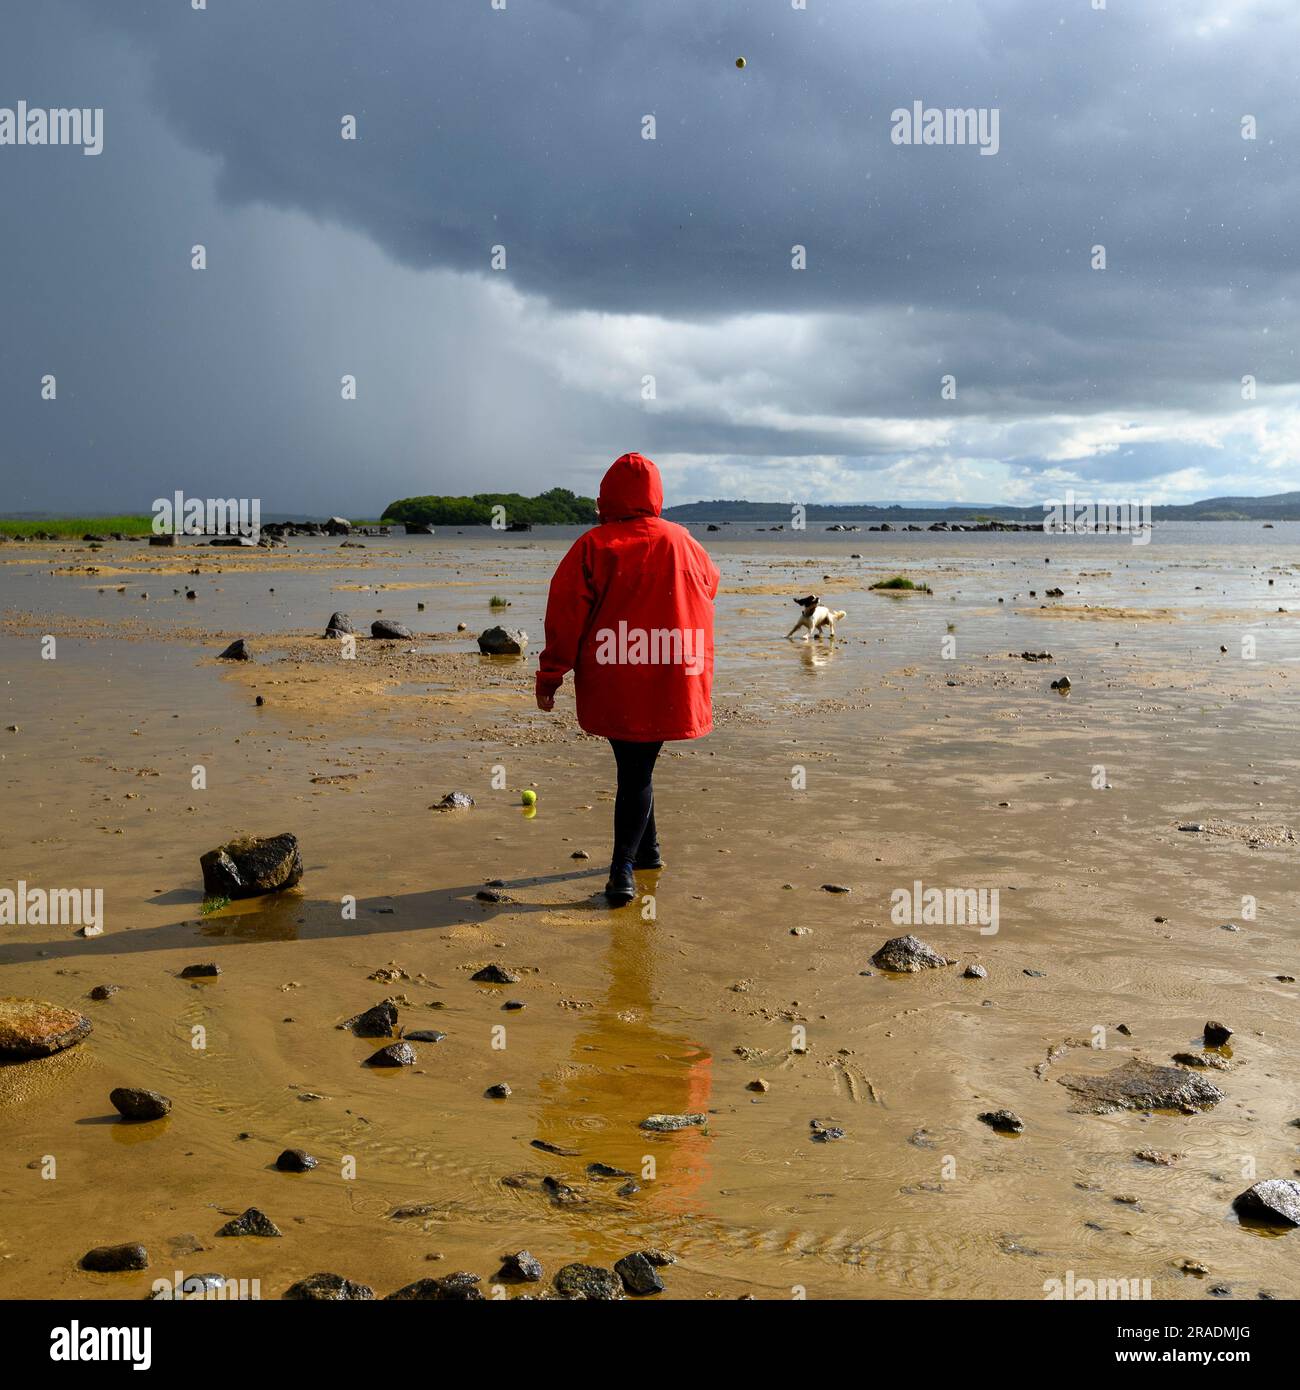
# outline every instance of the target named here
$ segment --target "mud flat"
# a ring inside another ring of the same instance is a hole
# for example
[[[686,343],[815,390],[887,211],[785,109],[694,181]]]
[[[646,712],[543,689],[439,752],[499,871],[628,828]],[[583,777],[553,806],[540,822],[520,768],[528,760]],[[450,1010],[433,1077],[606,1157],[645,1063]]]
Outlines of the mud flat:
[[[0,546],[0,774],[2,887],[103,888],[103,934],[31,921],[0,926],[4,995],[44,1000],[86,1016],[91,1033],[52,1056],[0,1062],[0,1296],[143,1297],[156,1277],[217,1272],[274,1298],[324,1270],[384,1294],[464,1270],[490,1290],[506,1254],[532,1252],[543,1281],[506,1283],[511,1295],[548,1289],[560,1269],[664,1250],[661,1298],[1042,1297],[1047,1280],[1149,1278],[1156,1298],[1300,1297],[1293,1234],[1241,1222],[1232,1202],[1254,1180],[1293,1178],[1297,1167],[1297,719],[1300,581],[1293,544],[1273,530],[1260,542],[1196,548],[994,535],[709,542],[725,576],[718,606],[717,732],[667,750],[656,784],[666,869],[642,880],[654,906],[610,912],[599,897],[608,845],[610,753],[575,729],[568,689],[549,718],[530,703],[547,578],[565,543],[546,536],[369,538],[363,551],[320,540],[249,555],[111,544]],[[294,889],[204,910],[198,856],[238,834],[296,834],[304,873]],[[1205,1109],[1082,1107],[1064,1077],[1094,1096],[1132,1062],[1187,1070]],[[998,894],[996,927],[896,918],[917,886]],[[811,587],[848,612],[837,645],[785,643],[793,597]],[[954,964],[895,975],[870,963],[885,941],[912,932]],[[480,656],[474,637],[496,622],[531,634],[525,660]],[[108,1099],[119,1087],[159,1093],[171,1106],[156,1120],[127,1120]],[[150,1264],[101,1272],[80,1266],[89,1250],[141,1245]],[[393,999],[393,1033],[370,1038],[338,1025]],[[885,599],[868,586],[901,572],[935,593]],[[339,609],[359,631],[353,659],[322,632]],[[280,1235],[218,1236],[254,1208]],[[411,639],[377,643],[365,635],[378,617],[404,623]],[[406,1041],[410,1065],[364,1066],[375,1051]],[[1206,1020],[1231,1026],[1229,1043],[1205,1049]],[[474,797],[470,810],[430,809],[455,789]],[[217,659],[239,637],[251,660]],[[1225,1065],[1172,1061],[1210,1052]]]

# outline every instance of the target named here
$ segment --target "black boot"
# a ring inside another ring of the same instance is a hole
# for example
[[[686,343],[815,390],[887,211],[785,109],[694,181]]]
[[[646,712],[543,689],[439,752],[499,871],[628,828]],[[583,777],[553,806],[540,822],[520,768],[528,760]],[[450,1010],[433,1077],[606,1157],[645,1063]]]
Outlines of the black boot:
[[[649,815],[633,862],[634,868],[642,870],[652,870],[664,868],[657,836],[653,803],[652,799]]]
[[[628,859],[616,859],[611,864],[609,878],[605,887],[605,895],[610,905],[616,907],[624,906],[632,901],[636,894],[636,886],[633,874],[633,863]]]

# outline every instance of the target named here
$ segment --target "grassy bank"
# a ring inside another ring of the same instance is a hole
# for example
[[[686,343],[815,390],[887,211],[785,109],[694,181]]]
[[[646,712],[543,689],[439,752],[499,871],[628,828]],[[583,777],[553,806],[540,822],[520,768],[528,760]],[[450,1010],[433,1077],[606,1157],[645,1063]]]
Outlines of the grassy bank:
[[[113,531],[129,535],[146,535],[152,532],[152,514],[130,516],[90,517],[62,517],[31,520],[12,520],[0,518],[0,535],[28,537],[40,534],[51,534],[79,538],[86,534],[109,536]]]

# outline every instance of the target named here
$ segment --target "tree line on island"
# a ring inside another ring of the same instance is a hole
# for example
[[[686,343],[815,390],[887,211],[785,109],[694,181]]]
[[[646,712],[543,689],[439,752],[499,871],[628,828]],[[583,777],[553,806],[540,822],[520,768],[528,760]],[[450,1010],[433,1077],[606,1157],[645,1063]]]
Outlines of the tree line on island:
[[[417,525],[491,525],[498,516],[506,522],[548,525],[587,525],[595,522],[596,503],[593,498],[580,496],[567,489],[557,487],[531,498],[515,493],[482,493],[469,496],[429,495],[399,499],[385,508],[380,520]]]

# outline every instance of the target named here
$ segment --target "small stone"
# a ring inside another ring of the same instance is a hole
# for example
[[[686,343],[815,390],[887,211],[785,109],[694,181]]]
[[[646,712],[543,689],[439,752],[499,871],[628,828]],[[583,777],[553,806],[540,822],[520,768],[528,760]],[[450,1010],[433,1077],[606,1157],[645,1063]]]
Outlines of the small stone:
[[[238,639],[221,652],[218,659],[245,661],[251,659],[251,652],[245,639]]]
[[[1020,1117],[1008,1109],[1002,1109],[995,1111],[983,1112],[978,1115],[979,1120],[999,1132],[1016,1134],[1023,1133],[1025,1126]]]
[[[275,1165],[278,1171],[302,1173],[312,1169],[318,1165],[318,1160],[301,1149],[286,1149],[277,1157]]]
[[[407,1041],[436,1044],[444,1040],[447,1034],[434,1030],[407,1030],[402,1037]]]
[[[1211,1021],[1207,1021],[1204,1026],[1203,1037],[1205,1044],[1210,1047],[1219,1047],[1225,1045],[1233,1035],[1233,1030],[1222,1023]]]
[[[987,970],[980,964],[972,963],[966,967],[963,973],[963,978],[978,979],[982,979],[987,978]]]
[[[262,1237],[279,1237],[283,1234],[264,1213],[255,1207],[250,1207],[218,1229],[215,1235],[225,1237],[255,1236]]]
[[[501,966],[495,963],[490,963],[471,976],[472,981],[497,984],[514,983],[519,983],[520,977]]]
[[[513,1092],[507,1083],[501,1082],[488,1087],[484,1093],[486,1097],[496,1099],[504,1099],[509,1097]]]
[[[640,1129],[656,1132],[673,1132],[696,1126],[701,1126],[707,1123],[707,1115],[700,1113],[679,1114],[681,1115],[653,1114],[640,1122]]]
[[[638,1296],[650,1295],[664,1290],[665,1285],[643,1253],[637,1252],[624,1256],[614,1263],[614,1271],[620,1278],[625,1289],[629,1293]]]
[[[450,811],[468,809],[473,807],[475,803],[473,798],[467,794],[459,791],[453,791],[446,794],[440,802],[436,803],[430,808],[439,811]]]
[[[502,1264],[494,1278],[503,1282],[540,1282],[544,1276],[543,1266],[527,1249],[515,1252],[506,1254],[502,1258]]]
[[[351,1281],[339,1275],[331,1273],[315,1273],[292,1285],[282,1296],[286,1300],[325,1301],[361,1301],[374,1299],[374,1292],[369,1286]]]
[[[916,973],[924,969],[942,967],[953,963],[915,936],[910,934],[886,941],[871,958],[871,962],[879,968],[897,973]]]
[[[371,635],[373,639],[384,640],[411,640],[413,635],[409,628],[398,622],[386,619],[377,619],[371,623]]]
[[[99,1001],[105,1001],[120,990],[120,986],[109,984],[96,986],[89,992],[89,996],[92,1000]]]
[[[843,1128],[832,1125],[828,1126],[819,1120],[813,1118],[810,1122],[810,1138],[815,1142],[827,1143],[841,1139],[846,1135]]]
[[[769,1083],[765,1079],[760,1078],[749,1081],[746,1087],[747,1091],[762,1093],[767,1093],[770,1089]]]
[[[130,1087],[119,1087],[110,1092],[110,1102],[126,1120],[143,1122],[161,1119],[170,1112],[172,1104],[170,1099],[156,1091]]]
[[[1203,833],[1206,827],[1200,823],[1190,822],[1181,824],[1177,827],[1179,831],[1189,833]]]
[[[146,1248],[138,1243],[126,1243],[117,1245],[96,1247],[83,1254],[80,1263],[81,1268],[93,1272],[116,1272],[145,1270],[150,1265]]]
[[[465,1271],[459,1271],[437,1278],[426,1278],[418,1280],[388,1295],[386,1300],[407,1301],[482,1301],[486,1297],[478,1287],[479,1276]]]
[[[1264,1224],[1292,1227],[1300,1225],[1300,1182],[1287,1179],[1272,1179],[1256,1183],[1234,1199],[1233,1206],[1238,1213],[1250,1220]]]
[[[381,1048],[366,1058],[363,1064],[372,1067],[397,1067],[411,1065],[418,1059],[415,1051],[406,1042],[398,1042]]]
[[[1173,1166],[1177,1161],[1178,1155],[1157,1150],[1146,1149],[1135,1151],[1134,1157],[1138,1160],[1159,1166]]]
[[[398,1016],[396,1006],[390,1001],[386,1000],[339,1024],[338,1027],[350,1031],[356,1036],[366,1038],[393,1037]]]
[[[824,883],[821,887],[823,891],[834,894],[847,894],[851,892],[851,887],[833,883]]]
[[[615,1300],[623,1297],[623,1286],[620,1278],[607,1269],[580,1263],[572,1263],[560,1269],[553,1278],[553,1286],[563,1298],[585,1300]]]
[[[220,966],[215,963],[201,963],[189,965],[183,968],[179,977],[183,979],[206,978],[218,977],[222,972]]]

